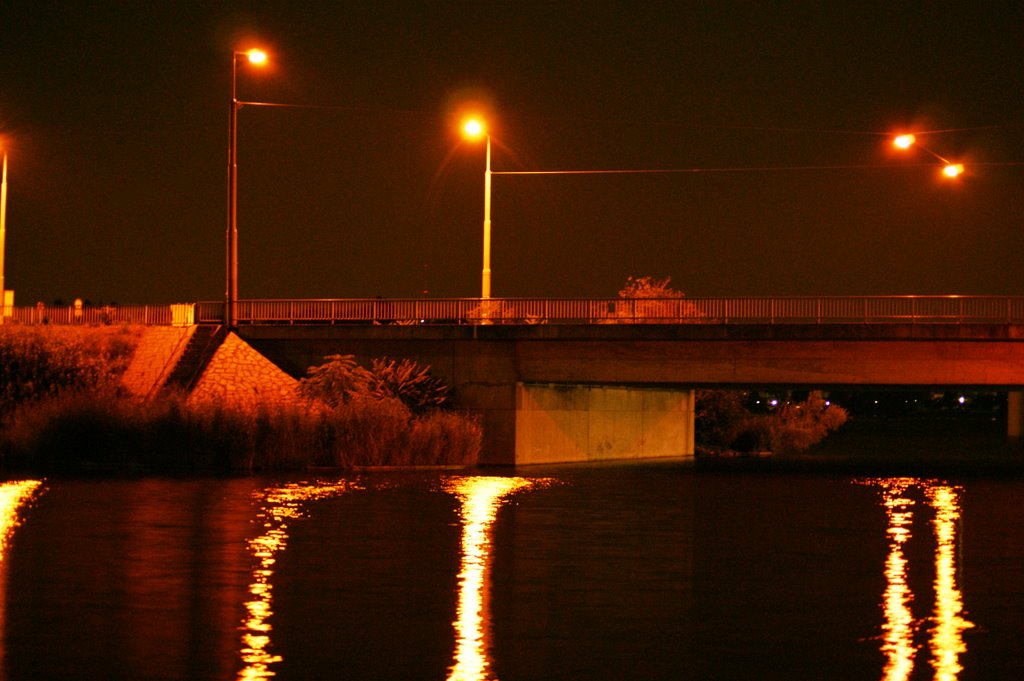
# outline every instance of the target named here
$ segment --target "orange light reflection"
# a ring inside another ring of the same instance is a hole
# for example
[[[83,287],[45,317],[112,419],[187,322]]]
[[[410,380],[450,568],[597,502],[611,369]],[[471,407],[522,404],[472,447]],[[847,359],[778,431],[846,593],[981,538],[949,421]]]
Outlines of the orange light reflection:
[[[33,496],[43,483],[34,479],[25,481],[7,482],[0,484],[0,678],[4,678],[5,674],[4,663],[7,578],[5,562],[8,542],[15,529],[20,523],[19,511]]]
[[[967,651],[962,635],[964,630],[975,626],[963,617],[963,599],[957,584],[956,554],[960,516],[959,493],[956,488],[944,485],[926,487],[925,493],[934,512],[933,529],[937,544],[935,562],[936,575],[934,585],[936,596],[934,614],[934,625],[930,641],[932,653],[932,665],[935,671],[934,679],[955,680],[962,668],[959,662],[959,655]]]
[[[29,500],[42,483],[35,480],[8,482],[0,484],[0,563],[4,560],[8,540],[14,529],[21,523],[17,513],[20,507]]]
[[[902,548],[911,535],[910,527],[913,519],[912,507],[915,502],[904,495],[905,490],[914,481],[907,479],[879,481],[883,488],[883,500],[889,524],[887,531],[889,550],[886,562],[885,573],[887,585],[883,597],[883,609],[885,620],[882,626],[883,634],[883,644],[881,648],[887,659],[883,678],[887,681],[908,679],[913,668],[916,651],[913,640],[914,620],[910,605],[913,600],[913,594],[907,582],[907,561]]]
[[[254,559],[253,578],[249,591],[253,599],[245,603],[247,615],[242,624],[242,640],[241,657],[244,665],[238,674],[238,680],[265,679],[276,675],[270,666],[283,660],[269,651],[271,626],[269,619],[272,614],[272,586],[271,579],[276,558],[287,546],[289,524],[307,515],[304,506],[307,502],[336,496],[352,488],[348,482],[306,484],[294,484],[262,490],[256,494],[261,506],[255,521],[263,527],[263,533],[248,541],[248,548]]]
[[[912,611],[914,596],[908,582],[909,564],[904,554],[904,545],[911,539],[914,499],[910,498],[912,488],[922,491],[934,516],[932,524],[935,541],[935,604],[930,623],[930,635],[928,641],[935,680],[955,681],[962,670],[958,657],[967,651],[962,633],[975,625],[963,617],[964,607],[962,594],[957,583],[957,556],[960,515],[960,489],[943,483],[912,478],[897,478],[867,481],[882,488],[882,499],[888,519],[887,533],[889,548],[885,572],[887,584],[883,597],[882,653],[887,657],[883,678],[887,681],[910,679],[917,649],[914,638],[921,620],[915,621]]]
[[[457,617],[454,626],[457,640],[454,661],[447,678],[451,681],[484,681],[495,678],[489,674],[490,661],[489,652],[491,641],[489,606],[489,592],[491,553],[490,531],[498,510],[505,497],[515,492],[535,485],[542,481],[513,477],[463,477],[450,480],[445,489],[458,497],[461,503],[460,516],[463,524]]]

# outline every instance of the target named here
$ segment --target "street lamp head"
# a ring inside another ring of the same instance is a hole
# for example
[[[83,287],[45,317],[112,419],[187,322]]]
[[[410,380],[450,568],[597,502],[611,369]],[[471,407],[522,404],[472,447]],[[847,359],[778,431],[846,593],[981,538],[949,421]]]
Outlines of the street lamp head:
[[[251,64],[258,65],[262,65],[266,63],[268,59],[267,53],[259,49],[254,48],[244,52],[244,53]]]
[[[965,169],[962,164],[952,163],[948,163],[942,170],[943,175],[949,178],[955,178],[963,174]]]
[[[478,139],[485,135],[485,128],[484,124],[480,119],[474,118],[470,118],[465,121],[462,127],[463,134],[471,139]]]
[[[901,149],[907,149],[915,143],[917,138],[912,134],[902,134],[895,137],[893,141],[894,146]]]

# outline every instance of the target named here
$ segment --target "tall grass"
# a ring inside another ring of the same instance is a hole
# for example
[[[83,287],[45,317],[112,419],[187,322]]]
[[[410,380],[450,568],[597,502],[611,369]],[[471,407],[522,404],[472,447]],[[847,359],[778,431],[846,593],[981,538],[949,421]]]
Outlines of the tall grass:
[[[0,451],[5,469],[76,470],[198,470],[223,471],[292,470],[310,466],[353,467],[361,466],[472,465],[478,460],[482,433],[477,419],[445,411],[416,416],[397,400],[357,399],[331,410],[300,404],[244,410],[213,404],[191,404],[181,395],[143,403],[108,392],[66,391],[56,396],[21,406],[9,415],[0,436]]]
[[[0,417],[24,403],[56,396],[65,391],[86,389],[100,391],[115,385],[130,361],[142,332],[140,327],[75,327],[23,326],[6,324],[0,326]]]

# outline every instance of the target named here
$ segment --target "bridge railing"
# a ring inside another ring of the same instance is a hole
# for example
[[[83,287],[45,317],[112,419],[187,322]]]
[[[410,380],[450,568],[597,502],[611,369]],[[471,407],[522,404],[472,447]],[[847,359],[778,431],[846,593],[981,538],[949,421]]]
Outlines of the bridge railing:
[[[383,324],[416,325],[490,324],[708,324],[965,323],[1024,323],[1024,297],[1000,296],[873,296],[865,297],[743,297],[735,298],[585,299],[527,298],[390,299],[238,300],[235,318],[239,324]],[[217,323],[223,320],[224,302],[200,302],[195,305],[195,322]]]
[[[354,324],[441,325],[476,324],[802,324],[961,323],[1024,324],[1024,297],[998,296],[879,296],[871,297],[774,297],[619,299],[466,298],[446,299],[334,299],[238,300],[236,317],[238,324],[289,324],[293,325]],[[85,307],[61,306],[8,307],[3,310],[5,323],[32,324],[128,324],[161,325],[222,322],[225,303],[219,301],[192,304]]]
[[[4,323],[32,325],[39,324],[70,325],[160,325],[187,324],[192,322],[192,304],[174,305],[81,306],[8,306],[2,310]]]

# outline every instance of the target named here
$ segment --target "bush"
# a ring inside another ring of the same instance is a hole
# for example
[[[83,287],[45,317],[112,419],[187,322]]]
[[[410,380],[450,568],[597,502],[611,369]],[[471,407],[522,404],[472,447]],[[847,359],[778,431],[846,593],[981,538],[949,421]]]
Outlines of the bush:
[[[307,369],[307,376],[299,381],[298,391],[300,396],[309,400],[317,400],[331,407],[336,407],[353,398],[366,395],[369,390],[370,373],[357,364],[353,355],[330,355],[325,357],[326,363]]]
[[[399,400],[415,414],[422,414],[446,406],[448,389],[439,379],[432,377],[429,373],[429,367],[423,367],[408,359],[399,362],[386,358],[376,358],[371,361],[371,368],[368,388],[371,395],[378,398],[394,398]]]
[[[745,404],[747,393],[740,391],[714,390],[699,390],[696,395],[697,401],[696,423],[698,444],[706,450],[732,450],[738,452],[772,451],[779,453],[802,451],[816,444],[847,421],[848,413],[841,407],[828,404],[820,392],[812,391],[804,401],[786,402],[775,410],[762,414],[751,412]]]

